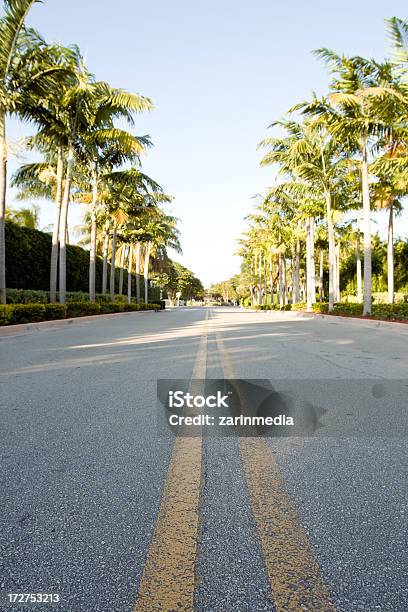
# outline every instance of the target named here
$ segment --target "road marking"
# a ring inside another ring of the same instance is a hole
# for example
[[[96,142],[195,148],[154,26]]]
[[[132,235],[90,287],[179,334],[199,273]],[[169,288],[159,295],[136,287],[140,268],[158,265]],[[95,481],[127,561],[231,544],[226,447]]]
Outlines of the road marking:
[[[237,436],[244,474],[263,552],[267,574],[271,586],[273,603],[277,612],[301,611],[306,610],[312,612],[335,612],[328,587],[325,585],[318,562],[315,557],[307,536],[288,493],[281,473],[271,450],[263,438],[257,437],[250,438]],[[236,379],[237,377],[217,325],[212,323],[215,334],[220,358],[225,378]]]
[[[198,530],[198,511],[200,498],[202,453],[202,435],[194,437],[176,437],[173,448],[154,533],[149,549],[133,612],[169,612],[173,611],[190,612],[194,611],[195,566]],[[208,319],[207,309],[202,332],[193,368],[192,379],[205,379],[206,373]]]

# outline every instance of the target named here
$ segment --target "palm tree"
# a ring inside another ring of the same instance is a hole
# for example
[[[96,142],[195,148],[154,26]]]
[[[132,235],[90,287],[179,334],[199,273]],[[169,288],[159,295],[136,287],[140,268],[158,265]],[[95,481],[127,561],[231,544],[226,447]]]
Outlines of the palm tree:
[[[388,210],[387,255],[387,273],[388,295],[388,301],[390,304],[394,303],[394,215],[402,212],[402,203],[401,199],[408,193],[408,180],[405,172],[401,175],[394,173],[391,178],[381,177],[380,181],[373,185],[373,201],[376,208]]]
[[[46,95],[56,73],[61,68],[55,62],[56,57],[54,52],[34,30],[25,28],[25,20],[30,9],[38,0],[4,0],[4,13],[0,20],[0,176],[0,303],[6,303],[5,248],[5,216],[7,181],[6,119],[11,114],[15,114],[25,119],[31,119],[29,100],[34,97],[38,99]]]
[[[391,60],[401,78],[404,85],[408,85],[408,21],[400,19],[396,17],[392,17],[391,19],[386,20],[388,26],[388,30],[393,44],[393,52],[391,58]]]
[[[332,211],[344,172],[344,162],[339,153],[339,146],[327,133],[322,127],[309,122],[303,125],[293,121],[279,121],[270,125],[283,127],[288,135],[282,138],[267,138],[261,142],[259,146],[270,150],[261,161],[261,165],[280,164],[280,173],[289,178],[292,184],[287,183],[287,187],[298,201],[298,207],[302,201],[308,218],[309,233],[307,254],[309,274],[309,307],[315,300],[313,250],[311,242],[313,223],[309,220],[322,212],[322,203],[325,202],[329,244],[329,310],[333,310],[335,295],[335,251],[333,218]]]
[[[170,248],[177,252],[181,252],[179,240],[179,232],[177,228],[177,218],[167,214],[157,205],[157,201],[168,201],[172,198],[163,194],[154,194],[146,198],[149,205],[144,208],[137,217],[131,227],[136,246],[140,252],[142,243],[144,245],[143,262],[144,290],[144,301],[148,303],[149,272],[150,258],[158,254],[163,253],[164,249]],[[140,272],[140,263],[137,262],[136,271],[136,281]]]
[[[26,227],[33,229],[38,229],[39,219],[39,205],[33,205],[30,207],[23,207],[19,209],[6,209],[6,219],[10,220],[17,224],[21,226]]]
[[[320,100],[315,98],[311,104],[298,105],[306,115],[314,115],[318,117],[317,123],[324,126],[342,145],[343,150],[359,155],[363,206],[364,256],[364,298],[363,315],[371,315],[371,278],[372,274],[371,251],[371,214],[369,172],[370,155],[374,155],[375,148],[379,137],[391,131],[392,126],[385,124],[381,115],[381,107],[395,91],[391,64],[387,62],[381,64],[358,56],[352,57],[341,56],[328,49],[324,48],[315,52],[318,57],[324,60],[333,76],[329,98]]]
[[[110,277],[110,289],[111,299],[114,300],[115,286],[115,273],[114,264],[116,253],[116,240],[118,229],[127,231],[129,227],[133,229],[134,219],[139,221],[145,209],[155,208],[158,200],[167,198],[162,193],[162,188],[151,178],[136,168],[131,168],[126,170],[118,170],[105,175],[104,179],[107,187],[104,197],[104,202],[109,213],[112,224],[111,272]],[[139,248],[135,248],[138,256]],[[135,267],[138,268],[138,260]]]

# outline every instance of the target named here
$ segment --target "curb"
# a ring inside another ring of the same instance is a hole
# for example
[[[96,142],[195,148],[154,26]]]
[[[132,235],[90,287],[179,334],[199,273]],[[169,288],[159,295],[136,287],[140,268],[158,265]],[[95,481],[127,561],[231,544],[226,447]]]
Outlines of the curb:
[[[357,317],[351,317],[335,315],[331,315],[298,311],[290,311],[282,314],[290,315],[296,318],[305,318],[312,320],[323,319],[327,321],[332,321],[340,323],[350,323],[371,328],[383,328],[394,329],[400,331],[404,330],[408,333],[408,324],[403,322],[387,321],[371,319],[365,319]]]
[[[140,311],[122,312],[115,313],[91,315],[66,319],[61,319],[55,320],[5,326],[0,326],[0,338],[26,335],[35,332],[39,332],[51,329],[56,329],[70,325],[75,325],[98,320],[103,320],[115,318],[121,316],[138,315],[144,313],[155,313],[160,311],[152,310],[144,310]]]

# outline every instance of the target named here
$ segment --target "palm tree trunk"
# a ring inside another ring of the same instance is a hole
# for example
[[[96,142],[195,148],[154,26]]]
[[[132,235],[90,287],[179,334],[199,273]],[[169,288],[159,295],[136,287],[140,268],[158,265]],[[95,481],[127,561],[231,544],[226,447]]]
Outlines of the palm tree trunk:
[[[140,304],[141,298],[140,276],[141,262],[141,246],[140,242],[136,242],[135,257],[135,264],[136,286],[136,300],[138,304]]]
[[[110,279],[110,297],[112,302],[116,301],[115,300],[115,273],[116,269],[115,268],[116,248],[117,226],[115,218],[113,221],[112,242],[111,249],[111,256]]]
[[[310,218],[308,218],[306,222],[306,282],[307,304],[307,310],[312,310],[311,284],[311,264],[310,260],[311,252],[310,244],[311,240],[310,237]]]
[[[57,152],[57,162],[56,191],[55,204],[54,221],[52,239],[51,257],[50,264],[50,302],[52,303],[56,301],[58,266],[59,236],[63,189],[63,160],[61,147],[58,147]]]
[[[269,276],[270,290],[271,300],[271,304],[272,306],[274,301],[273,290],[273,266],[272,255],[270,255],[269,258]]]
[[[281,308],[284,306],[285,302],[285,284],[284,273],[283,258],[281,253],[280,252],[278,261],[279,273],[279,304]]]
[[[335,252],[336,256],[336,302],[340,302],[341,297],[340,292],[340,242],[338,242],[336,246]]]
[[[5,244],[5,220],[6,200],[7,178],[7,156],[6,133],[6,118],[5,113],[2,109],[0,112],[0,303],[5,304],[6,302],[6,264],[5,259],[6,255]]]
[[[393,214],[393,202],[390,203],[389,212],[388,235],[387,255],[388,287],[388,301],[390,304],[394,303],[394,232],[393,225],[394,227]]]
[[[264,300],[265,306],[267,303],[267,276],[266,261],[266,257],[264,257],[263,267],[264,291]]]
[[[122,295],[123,293],[123,289],[124,271],[125,257],[127,254],[127,247],[124,246],[126,245],[122,245],[121,254],[120,264],[119,283],[119,294]]]
[[[110,222],[108,219],[105,224],[105,233],[103,251],[103,261],[102,284],[102,292],[104,295],[107,291],[107,280],[108,258],[109,245],[110,231]]]
[[[59,299],[60,303],[65,303],[66,299],[66,250],[67,236],[68,214],[72,175],[74,163],[74,152],[72,147],[69,148],[67,159],[67,165],[65,181],[65,186],[61,208],[59,241],[60,245],[59,260]]]
[[[262,305],[262,253],[259,253],[258,262],[258,301],[259,305]]]
[[[133,256],[133,244],[131,243],[129,247],[128,260],[128,285],[127,289],[128,299],[128,304],[132,303],[131,302],[132,292],[132,278]]]
[[[316,292],[315,287],[315,271],[314,248],[314,218],[310,216],[307,220],[306,235],[307,236],[306,243],[306,273],[307,281],[306,279],[307,302],[307,310],[312,310],[312,305],[315,301],[315,296]]]
[[[357,297],[358,303],[362,303],[363,299],[362,282],[362,272],[361,259],[360,236],[360,228],[358,223],[357,227],[356,250],[356,265],[357,287]]]
[[[323,283],[324,277],[323,279],[324,261],[324,254],[323,249],[321,249],[320,254],[320,260],[319,281],[319,302],[323,302]]]
[[[296,242],[295,253],[294,279],[293,281],[294,289],[294,296],[293,303],[298,303],[300,298],[300,241],[298,238]]]
[[[333,311],[335,295],[334,294],[334,278],[335,266],[334,259],[335,255],[334,250],[334,233],[332,216],[331,209],[331,197],[330,193],[326,193],[326,211],[328,232],[329,262],[329,312]]]
[[[372,290],[372,265],[371,242],[371,212],[369,188],[369,179],[367,155],[367,141],[364,139],[362,147],[362,185],[363,207],[364,241],[364,294],[363,315],[371,315],[371,304],[372,298],[371,294]]]
[[[97,222],[96,211],[98,192],[97,176],[95,174],[93,178],[93,189],[91,211],[91,225],[90,248],[89,275],[89,296],[90,302],[95,302],[96,292],[95,282],[96,276],[96,251],[97,229]]]
[[[316,303],[316,275],[315,252],[315,221],[314,217],[310,217],[310,253],[311,275],[311,294],[312,304]]]
[[[150,256],[151,244],[149,240],[146,245],[145,251],[144,266],[144,299],[145,303],[148,303],[148,291],[149,269],[149,264]]]

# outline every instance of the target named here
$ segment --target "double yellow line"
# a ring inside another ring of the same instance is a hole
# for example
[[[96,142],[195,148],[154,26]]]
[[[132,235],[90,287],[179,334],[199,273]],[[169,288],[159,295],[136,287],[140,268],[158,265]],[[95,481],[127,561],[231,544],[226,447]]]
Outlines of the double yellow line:
[[[266,570],[271,587],[273,604],[277,612],[298,611],[323,612],[334,612],[335,608],[321,574],[319,566],[286,488],[273,454],[263,438],[256,437],[252,438],[238,437],[239,448],[242,466],[263,553]],[[151,543],[133,612],[194,612],[195,568],[198,530],[202,457],[202,436],[192,437],[176,437],[173,449],[154,535]],[[205,379],[208,329],[208,309],[193,371],[192,379]],[[236,378],[235,372],[218,329],[214,327],[218,350],[225,378],[232,379]]]
[[[173,448],[155,529],[145,565],[136,602],[134,608],[134,612],[162,612],[181,611],[185,612],[194,610],[195,564],[197,544],[201,479],[202,451],[202,435],[191,437],[176,436]],[[206,373],[208,318],[207,310],[193,369],[192,380],[205,379]]]

